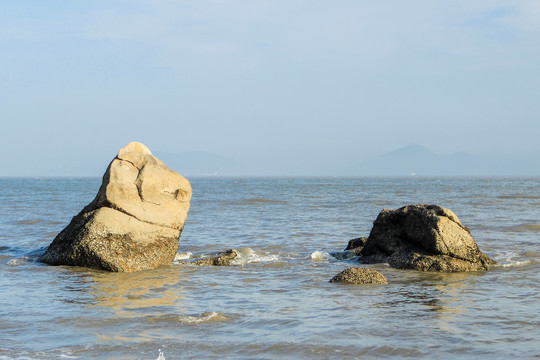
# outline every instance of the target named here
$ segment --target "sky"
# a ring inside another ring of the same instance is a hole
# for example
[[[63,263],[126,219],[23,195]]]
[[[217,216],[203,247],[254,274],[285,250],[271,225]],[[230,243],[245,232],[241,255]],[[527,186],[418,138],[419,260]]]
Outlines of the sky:
[[[411,144],[419,144],[443,155],[462,151],[477,155],[540,153],[540,0],[408,0],[273,1],[269,0],[222,1],[112,0],[74,1],[0,0],[0,148],[4,154],[0,176],[25,176],[100,175],[119,149],[131,141],[141,141],[154,152],[178,153],[204,151],[248,164],[264,174],[283,173],[297,166],[310,175],[333,164],[351,164]]]

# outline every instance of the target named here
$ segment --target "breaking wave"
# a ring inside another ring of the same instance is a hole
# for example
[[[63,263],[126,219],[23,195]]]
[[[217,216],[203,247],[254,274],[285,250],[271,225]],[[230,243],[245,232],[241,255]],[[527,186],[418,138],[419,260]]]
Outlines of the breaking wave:
[[[330,253],[323,251],[315,251],[310,256],[312,261],[319,262],[327,262],[336,260]]]
[[[354,252],[348,251],[333,252],[331,253],[324,251],[315,251],[310,256],[311,260],[315,262],[327,262],[339,260],[348,260],[357,259],[358,257]]]
[[[182,315],[178,317],[178,321],[183,324],[188,325],[195,325],[203,323],[227,321],[229,318],[223,314],[219,312],[211,311],[213,312],[205,312],[199,315]]]
[[[166,359],[161,349],[159,349],[159,351],[158,358],[155,360],[166,360]]]
[[[236,250],[238,254],[236,258],[231,261],[231,265],[244,265],[252,263],[263,263],[276,262],[281,260],[280,255],[276,254],[270,254],[260,251],[256,251],[249,247],[244,248]],[[194,255],[192,252],[186,252],[184,253],[177,253],[174,260],[176,262],[184,260],[197,259],[201,259],[209,257],[216,254],[206,253],[202,253]]]
[[[530,260],[519,261],[515,260],[512,260],[507,262],[499,265],[503,267],[503,268],[514,267],[520,267],[528,265],[532,263],[532,261]]]
[[[177,253],[175,256],[174,261],[185,260],[191,259],[193,255],[193,253],[191,252],[187,252],[185,253]]]
[[[243,265],[251,263],[262,263],[280,261],[280,256],[276,254],[268,254],[261,252],[253,250],[252,248],[247,247],[242,249],[236,250],[238,251],[238,255],[232,262],[233,265]]]
[[[534,257],[532,253],[521,254],[515,251],[509,251],[503,252],[498,254],[494,257],[497,262],[496,267],[508,268],[515,267],[523,267],[531,264],[535,261],[530,257]]]

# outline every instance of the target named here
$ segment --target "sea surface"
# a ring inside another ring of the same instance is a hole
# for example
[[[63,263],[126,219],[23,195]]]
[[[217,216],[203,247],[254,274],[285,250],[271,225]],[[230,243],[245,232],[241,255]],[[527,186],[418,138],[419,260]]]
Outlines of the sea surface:
[[[540,358],[540,179],[536,178],[192,178],[193,196],[187,224],[181,237],[178,259],[195,258],[235,247],[242,254],[232,267],[192,266],[178,262],[157,269],[132,273],[114,273],[75,267],[45,265],[35,261],[55,237],[83,207],[94,198],[102,179],[0,179],[0,359],[337,359],[468,358],[493,359]],[[382,208],[395,208],[414,203],[433,203],[452,209],[473,234],[481,250],[499,262],[491,271],[447,274],[393,269],[384,264],[368,265],[386,275],[389,285],[348,285],[328,283],[333,276],[348,267],[361,266],[354,258],[339,260],[330,254],[342,252],[351,238],[369,235],[373,222]]]

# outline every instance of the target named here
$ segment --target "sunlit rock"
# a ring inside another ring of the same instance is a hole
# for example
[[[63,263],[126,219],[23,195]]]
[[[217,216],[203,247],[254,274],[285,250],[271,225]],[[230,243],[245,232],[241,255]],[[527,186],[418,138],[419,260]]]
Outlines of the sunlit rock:
[[[480,250],[469,231],[459,220],[453,212],[437,205],[418,204],[406,206],[396,210],[384,209],[376,219],[367,241],[360,252],[360,261],[365,263],[388,262],[392,267],[404,269],[413,269],[425,271],[434,271],[449,272],[487,270],[495,262]]]
[[[174,260],[179,244],[179,238],[188,214],[192,190],[189,181],[177,173],[171,170],[162,162],[153,156],[148,148],[140,143],[132,142],[119,151],[104,174],[102,184],[94,200],[81,211],[62,232],[58,234],[45,253],[40,257],[40,261],[54,265],[70,265],[97,268],[111,271],[124,272],[154,268],[160,265],[169,264]]]
[[[336,282],[348,284],[388,284],[387,280],[384,275],[377,271],[372,269],[359,267],[353,267],[346,269],[332,278],[329,282]]]

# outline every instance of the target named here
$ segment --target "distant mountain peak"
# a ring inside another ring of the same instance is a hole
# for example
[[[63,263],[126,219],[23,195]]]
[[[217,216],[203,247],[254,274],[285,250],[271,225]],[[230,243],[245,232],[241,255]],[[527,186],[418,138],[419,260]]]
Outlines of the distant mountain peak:
[[[415,144],[411,144],[386,153],[371,159],[361,164],[359,169],[363,175],[389,176],[409,176],[413,174],[421,176],[454,176],[459,175],[472,174],[476,172],[480,165],[479,160],[466,153],[462,152],[455,155],[441,155],[434,152],[422,145]]]
[[[426,147],[422,145],[416,144],[410,144],[392,151],[389,153],[396,153],[400,152],[415,153],[419,154],[424,153],[433,153],[431,150]]]

